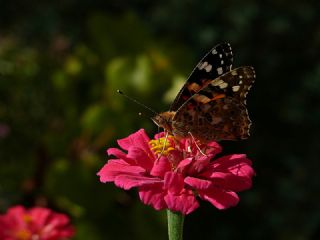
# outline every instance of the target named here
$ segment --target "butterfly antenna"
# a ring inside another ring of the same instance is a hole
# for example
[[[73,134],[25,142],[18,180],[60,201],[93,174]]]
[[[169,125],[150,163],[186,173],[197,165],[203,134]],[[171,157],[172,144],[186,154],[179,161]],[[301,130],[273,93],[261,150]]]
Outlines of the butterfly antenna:
[[[120,90],[117,90],[117,92],[125,97],[130,100],[143,107],[156,115],[158,115],[158,113],[149,107],[142,103],[138,101],[137,100],[130,97]],[[139,115],[142,115],[140,112]]]

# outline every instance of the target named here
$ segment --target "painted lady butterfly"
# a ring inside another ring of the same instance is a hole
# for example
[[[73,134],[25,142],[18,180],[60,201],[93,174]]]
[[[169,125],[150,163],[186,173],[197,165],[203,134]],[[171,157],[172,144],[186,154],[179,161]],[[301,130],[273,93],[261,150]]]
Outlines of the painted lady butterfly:
[[[216,46],[199,62],[178,94],[171,106],[169,111],[161,113],[152,118],[155,123],[178,138],[185,137],[190,135],[202,142],[246,139],[249,135],[249,129],[251,124],[246,107],[246,96],[256,76],[253,67],[247,66],[241,67],[231,70],[233,59],[232,49],[229,43],[224,43]]]

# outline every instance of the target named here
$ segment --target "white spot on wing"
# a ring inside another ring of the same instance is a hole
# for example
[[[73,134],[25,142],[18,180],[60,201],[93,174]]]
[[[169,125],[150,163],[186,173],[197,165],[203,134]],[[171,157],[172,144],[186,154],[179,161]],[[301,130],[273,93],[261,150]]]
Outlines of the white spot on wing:
[[[216,49],[213,49],[212,52],[212,54],[217,54],[218,53]]]
[[[228,83],[224,82],[223,83],[219,85],[220,89],[223,89],[227,87],[228,85]]]
[[[211,83],[212,86],[218,86],[223,83],[224,83],[224,81],[218,78],[218,79],[213,80]]]
[[[207,71],[205,72],[210,72],[212,69],[212,65],[208,64],[204,69]]]
[[[217,72],[220,76],[223,72],[223,71],[222,67],[218,67],[220,68],[217,68]]]
[[[233,86],[232,88],[233,92],[235,92],[239,91],[240,87],[241,86]]]
[[[205,68],[206,66],[207,68],[208,62],[202,62],[204,63],[201,62],[198,66],[199,69],[201,70]]]

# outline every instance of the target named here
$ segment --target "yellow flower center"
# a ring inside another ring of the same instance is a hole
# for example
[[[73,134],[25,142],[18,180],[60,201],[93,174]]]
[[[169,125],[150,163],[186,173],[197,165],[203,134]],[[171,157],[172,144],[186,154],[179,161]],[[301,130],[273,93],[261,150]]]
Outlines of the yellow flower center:
[[[167,138],[163,137],[158,139],[150,140],[149,143],[150,146],[152,151],[157,154],[166,155],[168,155],[170,151],[174,150],[174,148],[170,140],[173,139],[173,136],[169,134]]]
[[[30,240],[32,235],[31,232],[25,229],[24,229],[17,231],[15,235],[16,238],[14,239],[21,240]]]
[[[28,224],[32,222],[32,217],[28,214],[24,214],[23,217],[24,222]]]

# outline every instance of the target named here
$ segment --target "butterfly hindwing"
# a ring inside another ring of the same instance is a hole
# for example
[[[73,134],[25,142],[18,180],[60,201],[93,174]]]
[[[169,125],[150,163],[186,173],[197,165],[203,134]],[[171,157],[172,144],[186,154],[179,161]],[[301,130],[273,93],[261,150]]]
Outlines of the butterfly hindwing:
[[[170,111],[175,111],[194,94],[204,87],[214,79],[223,74],[231,70],[233,60],[233,56],[231,47],[229,43],[223,43],[216,46],[210,51],[204,57],[193,70],[185,84],[180,91],[171,106]]]
[[[189,132],[196,138],[204,142],[212,140],[231,140],[246,139],[249,135],[249,128],[251,123],[245,105],[245,100],[247,93],[255,79],[255,73],[253,67],[240,67],[224,74],[213,80],[195,94],[188,100],[177,110],[172,122],[173,129],[173,133],[177,135],[186,136]]]

